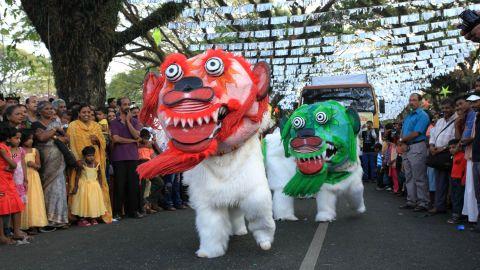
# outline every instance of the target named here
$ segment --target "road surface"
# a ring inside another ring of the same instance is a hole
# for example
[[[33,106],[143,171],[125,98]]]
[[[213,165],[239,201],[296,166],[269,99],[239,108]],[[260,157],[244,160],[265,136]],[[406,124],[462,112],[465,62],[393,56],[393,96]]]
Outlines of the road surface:
[[[344,201],[340,200],[337,220],[329,224],[321,224],[314,222],[316,207],[314,200],[296,200],[297,216],[301,219],[296,222],[277,222],[277,230],[272,250],[266,252],[257,247],[251,235],[231,238],[227,255],[216,259],[198,259],[194,254],[198,246],[198,241],[194,226],[194,212],[190,210],[171,212],[162,212],[139,220],[129,219],[110,225],[101,225],[85,228],[74,227],[70,229],[36,236],[34,242],[28,245],[15,247],[7,246],[0,246],[0,269],[84,269],[265,269],[444,269],[480,269],[480,235],[467,231],[457,231],[455,226],[446,223],[447,215],[430,216],[397,209],[404,200],[385,192],[374,191],[374,184],[366,184],[365,194],[367,213],[357,216],[344,206]]]

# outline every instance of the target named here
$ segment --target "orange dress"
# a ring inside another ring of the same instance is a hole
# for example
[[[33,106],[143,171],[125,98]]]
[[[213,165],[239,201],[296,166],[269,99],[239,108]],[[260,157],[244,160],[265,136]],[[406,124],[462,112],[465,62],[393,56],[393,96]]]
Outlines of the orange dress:
[[[0,157],[0,215],[8,215],[13,213],[17,213],[23,211],[25,207],[18,194],[13,178],[13,172],[7,170],[9,166],[6,160]],[[5,150],[10,157],[11,155],[10,148],[4,143],[0,143],[0,149]]]

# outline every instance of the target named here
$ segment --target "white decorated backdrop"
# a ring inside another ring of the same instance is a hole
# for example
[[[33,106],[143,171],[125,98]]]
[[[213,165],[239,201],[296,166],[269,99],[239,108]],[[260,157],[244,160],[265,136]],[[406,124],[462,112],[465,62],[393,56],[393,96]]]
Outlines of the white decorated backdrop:
[[[168,25],[168,29],[180,32],[180,37],[190,44],[189,49],[194,52],[214,47],[221,48],[244,56],[252,63],[266,60],[272,67],[272,85],[274,95],[282,95],[281,108],[289,108],[298,98],[298,94],[302,87],[309,84],[312,77],[330,75],[367,73],[370,82],[374,85],[378,97],[386,100],[386,113],[381,117],[386,119],[393,118],[401,112],[407,103],[409,94],[429,87],[431,79],[452,72],[477,46],[461,37],[456,25],[460,23],[458,16],[465,8],[480,10],[480,5],[464,0],[440,0],[390,1],[383,5],[347,9],[335,8],[324,12],[317,9],[330,1],[323,0],[282,1],[272,1],[271,3],[230,5],[205,8],[201,1],[189,1],[190,7],[183,11],[182,18]],[[304,14],[296,15],[286,12],[278,12],[290,7],[298,7],[305,9]],[[333,34],[325,29],[340,25],[346,30],[344,34]],[[379,16],[381,11],[393,11],[391,16]],[[365,18],[359,19],[362,15],[374,14]],[[267,17],[264,12],[270,12]],[[373,25],[377,27],[364,27]]]

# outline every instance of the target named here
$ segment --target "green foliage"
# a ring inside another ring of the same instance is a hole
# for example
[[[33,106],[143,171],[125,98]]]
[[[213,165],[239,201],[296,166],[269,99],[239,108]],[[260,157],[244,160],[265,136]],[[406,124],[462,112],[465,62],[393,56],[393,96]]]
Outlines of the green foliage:
[[[30,54],[11,45],[5,46],[0,45],[0,91],[7,93],[15,93],[19,95],[37,94],[41,94],[55,91],[53,84],[51,61],[48,59]]]
[[[142,104],[142,85],[146,70],[141,68],[139,68],[127,72],[121,73],[114,75],[111,81],[107,86],[107,96],[117,98],[125,96],[129,96],[131,100],[136,102],[136,104]]]

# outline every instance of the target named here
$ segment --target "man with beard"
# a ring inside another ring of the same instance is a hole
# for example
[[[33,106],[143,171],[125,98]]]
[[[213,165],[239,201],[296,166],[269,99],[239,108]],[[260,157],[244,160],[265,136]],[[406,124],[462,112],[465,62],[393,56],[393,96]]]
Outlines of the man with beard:
[[[109,123],[112,140],[114,144],[110,157],[113,164],[115,178],[114,183],[114,206],[113,210],[114,218],[118,220],[121,218],[123,208],[128,217],[141,218],[144,216],[139,213],[140,208],[139,193],[140,195],[139,182],[139,178],[136,172],[138,161],[138,149],[137,142],[139,142],[141,126],[137,119],[133,118],[130,109],[131,103],[129,97],[123,97],[118,100],[118,106],[120,110],[118,117]]]
[[[449,141],[455,138],[455,128],[454,124],[457,117],[454,110],[454,101],[450,99],[444,99],[441,104],[441,108],[443,113],[443,117],[437,120],[435,127],[432,128],[429,141],[430,147],[430,154],[433,156],[449,151]],[[435,196],[433,205],[434,207],[428,212],[432,214],[445,213],[446,211],[446,204],[448,189],[448,184],[450,181],[450,167],[444,168],[434,168],[435,188]]]

